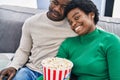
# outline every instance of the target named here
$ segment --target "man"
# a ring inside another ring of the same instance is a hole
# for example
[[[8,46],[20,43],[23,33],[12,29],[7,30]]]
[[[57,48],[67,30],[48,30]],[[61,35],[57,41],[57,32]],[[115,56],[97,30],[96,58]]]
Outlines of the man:
[[[8,76],[7,80],[34,80],[42,74],[41,67],[41,60],[47,57],[55,56],[57,52],[58,48],[61,43],[66,37],[75,36],[76,34],[71,30],[67,21],[64,16],[64,9],[66,6],[70,1],[71,0],[52,0],[50,5],[49,10],[48,12],[41,13],[34,16],[27,20],[26,21],[23,26],[22,31],[22,35],[19,47],[16,52],[13,60],[9,66],[9,67],[5,69],[0,72],[0,80],[1,80],[6,76]]]

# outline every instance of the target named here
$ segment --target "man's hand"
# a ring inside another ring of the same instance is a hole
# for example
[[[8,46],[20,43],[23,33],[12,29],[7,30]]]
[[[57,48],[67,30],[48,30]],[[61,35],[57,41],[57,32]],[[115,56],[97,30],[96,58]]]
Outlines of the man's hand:
[[[0,80],[1,80],[5,77],[7,76],[8,77],[7,80],[12,80],[12,79],[15,75],[17,70],[15,68],[11,67],[4,69],[1,71],[0,72]]]

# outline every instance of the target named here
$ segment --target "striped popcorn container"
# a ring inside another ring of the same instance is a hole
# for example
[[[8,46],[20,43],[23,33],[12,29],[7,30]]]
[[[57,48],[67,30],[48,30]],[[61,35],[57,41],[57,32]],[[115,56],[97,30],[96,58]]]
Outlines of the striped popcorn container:
[[[51,57],[53,58],[47,58],[42,61],[43,71],[43,77],[44,79],[42,80],[70,80],[70,76],[72,67],[73,67],[73,63],[70,61],[66,59],[54,57],[55,58]]]

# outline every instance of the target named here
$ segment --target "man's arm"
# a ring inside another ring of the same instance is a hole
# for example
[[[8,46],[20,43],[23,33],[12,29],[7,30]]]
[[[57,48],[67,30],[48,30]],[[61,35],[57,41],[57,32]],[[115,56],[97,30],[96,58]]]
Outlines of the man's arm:
[[[23,67],[23,64],[24,66],[26,62],[27,62],[30,55],[30,53],[32,45],[32,40],[31,35],[29,29],[30,31],[30,28],[29,21],[26,21],[23,26],[22,31],[22,35],[19,47],[16,52],[14,57],[11,63],[8,67],[9,68],[4,69],[1,71],[0,72],[0,80],[1,80],[7,76],[7,80],[11,80],[14,76],[15,75],[17,70],[21,67]]]
[[[30,30],[30,26],[32,25],[29,24],[29,20],[27,20],[24,24],[22,30],[22,34],[20,44],[17,50],[13,59],[13,60],[9,66],[12,67],[17,68],[15,69],[19,69],[21,67],[27,62],[30,55],[30,53],[32,45],[32,40]]]

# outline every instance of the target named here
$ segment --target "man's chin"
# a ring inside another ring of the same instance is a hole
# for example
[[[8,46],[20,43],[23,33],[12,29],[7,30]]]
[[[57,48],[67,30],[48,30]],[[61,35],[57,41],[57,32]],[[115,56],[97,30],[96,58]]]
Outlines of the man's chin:
[[[64,18],[59,16],[55,16],[50,13],[47,14],[47,15],[50,20],[56,21],[60,21],[64,19]]]
[[[55,17],[51,16],[52,17],[47,17],[51,20],[56,21],[60,21],[64,19],[64,18]]]

